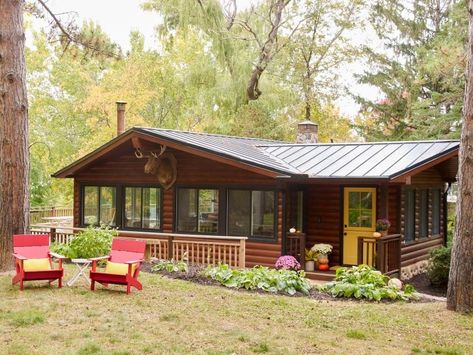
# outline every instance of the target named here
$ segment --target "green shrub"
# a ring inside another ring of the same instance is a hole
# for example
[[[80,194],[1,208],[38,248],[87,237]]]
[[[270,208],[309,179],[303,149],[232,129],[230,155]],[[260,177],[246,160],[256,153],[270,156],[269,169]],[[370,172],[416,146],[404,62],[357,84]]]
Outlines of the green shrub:
[[[75,235],[68,246],[62,247],[63,255],[70,258],[89,258],[107,255],[110,254],[112,238],[118,235],[117,231],[108,227],[96,228],[89,227],[76,235]]]
[[[449,272],[450,268],[451,250],[451,246],[446,247],[442,247],[434,249],[431,251],[427,269],[427,274],[432,284],[439,287],[442,286],[446,286],[448,283]]]
[[[160,260],[152,267],[151,271],[154,272],[164,271],[171,272],[187,272],[188,270],[188,265],[183,261],[176,261],[173,259],[169,260]]]
[[[266,267],[256,266],[250,269],[231,269],[227,264],[221,264],[217,266],[209,266],[203,271],[203,275],[217,281],[226,287],[237,288],[243,288],[249,290],[259,289],[268,292],[280,292],[292,295],[299,291],[308,295],[311,285],[305,277],[304,271],[295,271],[284,269],[270,269]]]
[[[403,290],[392,286],[388,286],[389,277],[385,276],[380,272],[366,265],[362,265],[349,268],[337,268],[335,280],[319,287],[320,291],[329,293],[335,297],[340,297],[372,300],[379,301],[382,299],[401,300],[405,300],[416,297],[414,288],[410,285],[405,285]]]
[[[70,247],[69,245],[56,242],[53,242],[50,247],[50,249],[51,251],[64,256],[68,257],[71,251],[70,252]]]

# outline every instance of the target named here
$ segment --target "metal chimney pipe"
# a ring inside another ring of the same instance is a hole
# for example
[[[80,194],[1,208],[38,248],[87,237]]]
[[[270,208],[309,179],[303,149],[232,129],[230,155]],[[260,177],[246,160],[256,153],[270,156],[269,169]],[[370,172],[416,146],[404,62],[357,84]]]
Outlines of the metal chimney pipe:
[[[117,109],[117,136],[125,132],[125,112],[126,102],[124,101],[116,101]]]

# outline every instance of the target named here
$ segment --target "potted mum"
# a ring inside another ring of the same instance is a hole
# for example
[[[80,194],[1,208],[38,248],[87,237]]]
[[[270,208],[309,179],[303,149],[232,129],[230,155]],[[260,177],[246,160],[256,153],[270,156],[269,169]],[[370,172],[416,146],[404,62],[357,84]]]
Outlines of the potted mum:
[[[306,271],[311,272],[315,271],[315,262],[317,259],[317,253],[311,249],[307,249],[306,247],[305,252],[305,269]]]
[[[387,219],[378,219],[376,223],[376,231],[380,233],[381,233],[382,236],[386,236],[391,225],[390,221]]]
[[[329,263],[328,254],[332,253],[333,247],[333,246],[329,244],[321,243],[316,243],[318,244],[314,244],[314,246],[310,249],[313,251],[317,254],[318,265],[318,269],[323,271],[324,270],[328,270],[329,268]]]
[[[292,256],[288,255],[283,256],[279,257],[275,264],[275,268],[278,269],[284,269],[296,271],[300,270],[301,267],[299,262]]]

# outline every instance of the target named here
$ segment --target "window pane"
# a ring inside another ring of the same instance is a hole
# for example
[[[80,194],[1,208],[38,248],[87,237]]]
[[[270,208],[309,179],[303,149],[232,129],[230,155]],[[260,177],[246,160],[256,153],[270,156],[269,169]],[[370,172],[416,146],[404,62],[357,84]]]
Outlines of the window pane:
[[[143,188],[143,220],[142,227],[148,229],[160,229],[160,189],[156,188]]]
[[[420,238],[424,238],[428,236],[428,190],[424,189],[420,191],[420,227]]]
[[[414,241],[415,225],[415,192],[412,188],[405,191],[405,217],[404,221],[405,225],[404,227],[405,233],[405,241]]]
[[[358,192],[349,192],[349,209],[356,209],[360,208],[360,193]]]
[[[98,186],[85,186],[84,191],[84,208],[83,223],[89,225],[98,224]]]
[[[432,234],[435,235],[439,235],[440,233],[440,200],[441,202],[440,194],[440,190],[436,189],[432,191]]]
[[[372,226],[372,215],[373,211],[370,209],[363,209],[365,210],[361,210],[361,227],[367,228],[371,228]]]
[[[252,191],[252,218],[251,235],[256,236],[274,236],[274,196],[274,192],[270,191]]]
[[[250,207],[251,193],[250,191],[234,190],[230,190],[228,194],[228,235],[245,236],[250,236]]]
[[[200,189],[199,192],[199,209],[198,232],[207,233],[218,233],[218,222],[219,214],[218,216],[219,199],[218,190]]]
[[[370,192],[361,192],[360,195],[360,207],[363,209],[367,209],[371,210],[372,208],[372,193]]]
[[[349,219],[348,221],[349,227],[361,227],[361,210],[357,209],[349,209]]]
[[[100,187],[100,225],[104,225],[116,226],[116,188],[112,187]]]
[[[189,232],[196,232],[197,222],[197,189],[178,189],[178,198],[177,205],[178,203],[177,220],[177,227],[178,231]]]
[[[141,228],[141,187],[126,187],[125,190],[125,227],[134,228]]]

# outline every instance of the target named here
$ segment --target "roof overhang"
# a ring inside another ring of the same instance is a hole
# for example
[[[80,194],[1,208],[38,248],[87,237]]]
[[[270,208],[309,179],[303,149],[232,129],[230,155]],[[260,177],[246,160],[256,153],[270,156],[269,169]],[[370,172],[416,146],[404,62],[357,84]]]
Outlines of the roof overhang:
[[[250,163],[244,160],[235,157],[217,153],[208,149],[187,144],[180,141],[148,133],[138,128],[132,128],[120,135],[88,154],[53,174],[52,177],[61,178],[72,178],[77,172],[86,167],[126,142],[130,140],[142,139],[148,142],[165,145],[171,148],[185,152],[232,166],[246,170],[254,173],[273,178],[282,177],[291,177],[285,172],[274,170],[254,163]]]
[[[394,175],[389,178],[390,182],[397,183],[404,183],[409,182],[409,178],[424,171],[449,159],[456,157],[459,153],[459,148],[455,147],[450,150],[439,155],[427,161],[424,161]]]

